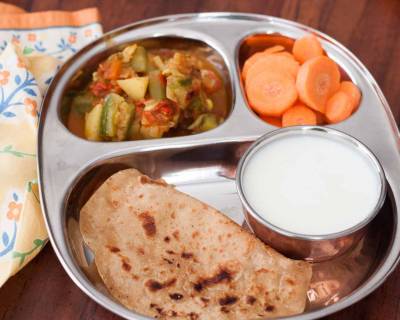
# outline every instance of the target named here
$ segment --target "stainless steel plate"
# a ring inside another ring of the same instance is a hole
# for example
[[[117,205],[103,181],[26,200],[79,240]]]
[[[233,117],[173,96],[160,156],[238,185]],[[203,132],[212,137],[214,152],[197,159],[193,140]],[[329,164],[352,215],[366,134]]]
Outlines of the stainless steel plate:
[[[335,260],[313,265],[314,275],[308,295],[309,301],[306,312],[290,319],[309,319],[318,318],[340,310],[363,298],[383,282],[399,261],[400,247],[400,231],[397,208],[400,202],[400,178],[399,133],[386,101],[376,82],[356,57],[333,39],[308,27],[282,19],[259,15],[224,13],[208,13],[170,16],[145,21],[127,26],[109,33],[83,49],[64,65],[50,86],[43,105],[39,130],[39,170],[42,204],[52,244],[64,268],[77,285],[92,298],[108,309],[126,318],[133,319],[149,319],[125,308],[108,295],[93,267],[91,254],[82,243],[78,227],[80,207],[102,181],[117,170],[128,167],[135,167],[155,178],[162,177],[182,190],[216,207],[239,223],[243,222],[242,210],[232,177],[239,159],[251,141],[275,128],[258,119],[256,115],[248,109],[242,90],[238,70],[238,54],[240,45],[246,36],[256,33],[279,33],[296,39],[309,31],[317,34],[329,56],[336,60],[362,91],[363,97],[359,110],[349,119],[332,127],[352,135],[367,145],[379,159],[386,173],[390,196],[362,242],[350,252]],[[93,63],[100,56],[111,49],[128,42],[160,36],[175,36],[192,39],[199,39],[216,50],[225,62],[231,84],[233,109],[228,119],[218,128],[198,135],[152,140],[107,143],[86,141],[70,133],[61,121],[60,112],[61,99],[68,82],[77,71]]]

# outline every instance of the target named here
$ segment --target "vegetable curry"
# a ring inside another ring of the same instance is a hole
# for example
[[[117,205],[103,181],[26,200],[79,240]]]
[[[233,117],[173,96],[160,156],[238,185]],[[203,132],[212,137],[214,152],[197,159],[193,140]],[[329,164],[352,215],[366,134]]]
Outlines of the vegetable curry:
[[[68,107],[64,119],[68,128],[76,135],[94,141],[116,141],[146,139],[185,135],[203,132],[214,128],[224,121],[229,111],[229,95],[225,81],[216,66],[200,50],[192,49],[147,48],[139,44],[130,44],[120,51],[112,54],[98,64],[90,79],[83,84],[80,74],[68,90],[63,103]]]

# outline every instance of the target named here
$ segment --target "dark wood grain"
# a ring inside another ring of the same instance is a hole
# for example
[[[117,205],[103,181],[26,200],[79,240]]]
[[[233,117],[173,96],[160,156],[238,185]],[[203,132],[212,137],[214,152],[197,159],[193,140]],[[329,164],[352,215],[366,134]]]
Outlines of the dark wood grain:
[[[318,29],[337,39],[354,52],[373,74],[390,104],[398,124],[400,119],[400,0],[394,0],[285,0],[245,0],[239,1],[217,0],[137,0],[133,1],[115,0],[96,1],[92,0],[18,0],[6,1],[20,6],[29,11],[52,10],[56,9],[73,10],[96,5],[103,15],[103,23],[105,31],[135,21],[160,15],[190,12],[219,11],[233,11],[250,12],[277,16],[297,21]],[[7,282],[0,290],[0,319],[22,319],[120,319],[88,298],[69,278],[56,258],[51,246],[47,245],[43,252],[23,270]],[[400,268],[398,268],[381,287],[365,299],[349,308],[326,318],[328,320],[338,320],[357,319],[370,320],[380,319],[389,320],[400,320]]]

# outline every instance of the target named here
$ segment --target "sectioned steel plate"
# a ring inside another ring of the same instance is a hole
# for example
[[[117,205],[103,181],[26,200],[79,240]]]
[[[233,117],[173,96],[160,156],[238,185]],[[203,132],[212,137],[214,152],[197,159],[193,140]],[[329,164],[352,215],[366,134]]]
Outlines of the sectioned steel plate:
[[[309,32],[315,33],[320,39],[327,54],[337,62],[362,92],[362,100],[358,111],[347,120],[331,127],[352,135],[367,145],[379,159],[386,173],[389,193],[384,207],[370,226],[367,236],[352,250],[337,259],[313,265],[313,278],[308,293],[308,304],[305,312],[289,319],[314,319],[336,312],[360,300],[380,285],[395,267],[399,260],[400,246],[400,234],[397,208],[400,203],[400,178],[399,133],[385,98],[372,76],[355,56],[333,39],[311,28],[286,20],[260,15],[225,13],[206,13],[169,16],[148,20],[130,25],[111,32],[84,48],[64,65],[51,84],[43,105],[39,130],[39,171],[42,203],[52,244],[64,268],[76,284],[88,295],[106,308],[123,317],[131,319],[149,319],[122,306],[109,295],[96,272],[91,253],[84,245],[79,230],[79,210],[100,183],[113,173],[123,168],[134,167],[155,178],[161,177],[181,190],[192,195],[217,208],[240,224],[244,222],[241,205],[235,190],[235,183],[232,179],[239,159],[251,142],[263,134],[276,129],[262,121],[248,108],[239,77],[239,49],[245,38],[253,34],[279,34],[296,39]],[[175,37],[200,40],[220,57],[226,74],[226,81],[232,94],[232,111],[226,121],[216,129],[196,135],[163,139],[121,142],[90,142],[73,135],[61,121],[60,109],[62,96],[72,76],[78,71],[92,66],[108,53],[130,42],[161,37]]]

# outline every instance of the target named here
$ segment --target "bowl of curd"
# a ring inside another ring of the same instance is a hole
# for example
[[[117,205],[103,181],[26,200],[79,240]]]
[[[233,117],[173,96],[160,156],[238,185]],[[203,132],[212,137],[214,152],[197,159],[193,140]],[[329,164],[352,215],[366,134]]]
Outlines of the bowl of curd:
[[[368,225],[375,217],[383,205],[386,195],[386,178],[382,167],[376,157],[366,146],[356,139],[342,132],[330,128],[314,126],[300,126],[276,130],[263,136],[254,142],[242,157],[237,170],[236,181],[238,192],[243,204],[246,220],[253,232],[265,242],[289,257],[315,261],[327,260],[342,254],[355,245],[365,233]]]

